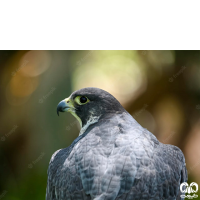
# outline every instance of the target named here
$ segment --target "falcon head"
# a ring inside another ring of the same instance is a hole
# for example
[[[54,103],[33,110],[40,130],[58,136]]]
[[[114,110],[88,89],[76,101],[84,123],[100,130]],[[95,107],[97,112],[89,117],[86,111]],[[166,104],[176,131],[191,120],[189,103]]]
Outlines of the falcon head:
[[[103,90],[98,88],[88,87],[89,88],[84,88],[76,91],[72,93],[69,97],[63,100],[58,104],[57,109],[57,113],[59,116],[59,112],[69,112],[74,116],[76,117],[82,127],[86,125],[88,122],[99,118],[108,113],[115,113],[124,112],[125,110],[118,101],[118,100],[109,93]]]

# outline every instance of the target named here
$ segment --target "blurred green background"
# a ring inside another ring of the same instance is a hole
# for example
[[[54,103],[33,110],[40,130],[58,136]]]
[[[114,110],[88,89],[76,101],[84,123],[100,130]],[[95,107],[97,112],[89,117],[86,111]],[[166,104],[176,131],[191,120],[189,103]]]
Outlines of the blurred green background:
[[[0,108],[1,112],[0,153],[0,200],[40,200],[45,199],[48,164],[52,154],[57,150],[69,146],[79,133],[79,126],[76,120],[72,115],[64,113],[57,117],[56,110],[57,104],[62,100],[67,97],[75,90],[85,87],[98,87],[108,91],[115,96],[133,117],[144,127],[153,133],[161,142],[178,146],[184,153],[189,176],[188,183],[195,182],[200,185],[200,51],[0,51],[0,93],[1,97]]]

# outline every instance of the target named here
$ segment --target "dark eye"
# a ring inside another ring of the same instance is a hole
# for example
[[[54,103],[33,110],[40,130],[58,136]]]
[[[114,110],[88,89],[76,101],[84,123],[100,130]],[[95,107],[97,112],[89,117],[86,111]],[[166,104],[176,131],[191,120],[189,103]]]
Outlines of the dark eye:
[[[81,97],[80,98],[80,102],[82,103],[86,103],[87,102],[87,98],[83,96]]]

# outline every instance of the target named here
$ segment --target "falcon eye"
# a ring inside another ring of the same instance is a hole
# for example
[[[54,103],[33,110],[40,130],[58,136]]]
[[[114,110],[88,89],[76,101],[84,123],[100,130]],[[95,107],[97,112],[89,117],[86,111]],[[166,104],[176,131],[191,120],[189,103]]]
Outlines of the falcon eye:
[[[75,98],[75,102],[80,105],[81,105],[85,104],[89,102],[89,99],[87,97],[83,96],[78,96]]]
[[[83,96],[80,98],[80,102],[82,103],[86,103],[87,102],[87,98]]]

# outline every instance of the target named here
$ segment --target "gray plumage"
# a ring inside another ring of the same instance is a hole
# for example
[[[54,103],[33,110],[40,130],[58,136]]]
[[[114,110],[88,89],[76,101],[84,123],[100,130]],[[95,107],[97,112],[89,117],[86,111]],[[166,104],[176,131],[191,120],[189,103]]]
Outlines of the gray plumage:
[[[76,105],[76,113],[82,121],[84,116],[88,119],[83,123],[83,127],[86,126],[88,120],[95,117],[99,117],[98,121],[90,124],[83,134],[79,135],[69,147],[56,151],[51,158],[48,170],[48,177],[46,193],[46,200],[89,200],[93,199],[98,200],[171,200],[180,199],[180,184],[187,181],[187,174],[184,155],[178,147],[171,145],[166,145],[159,142],[154,135],[137,123],[137,122],[119,103],[115,98],[105,91],[95,88],[86,88],[75,92],[71,95],[71,99],[81,95],[88,97],[91,101],[83,105]],[[81,111],[86,113],[80,114]],[[87,105],[84,109],[82,108]]]

